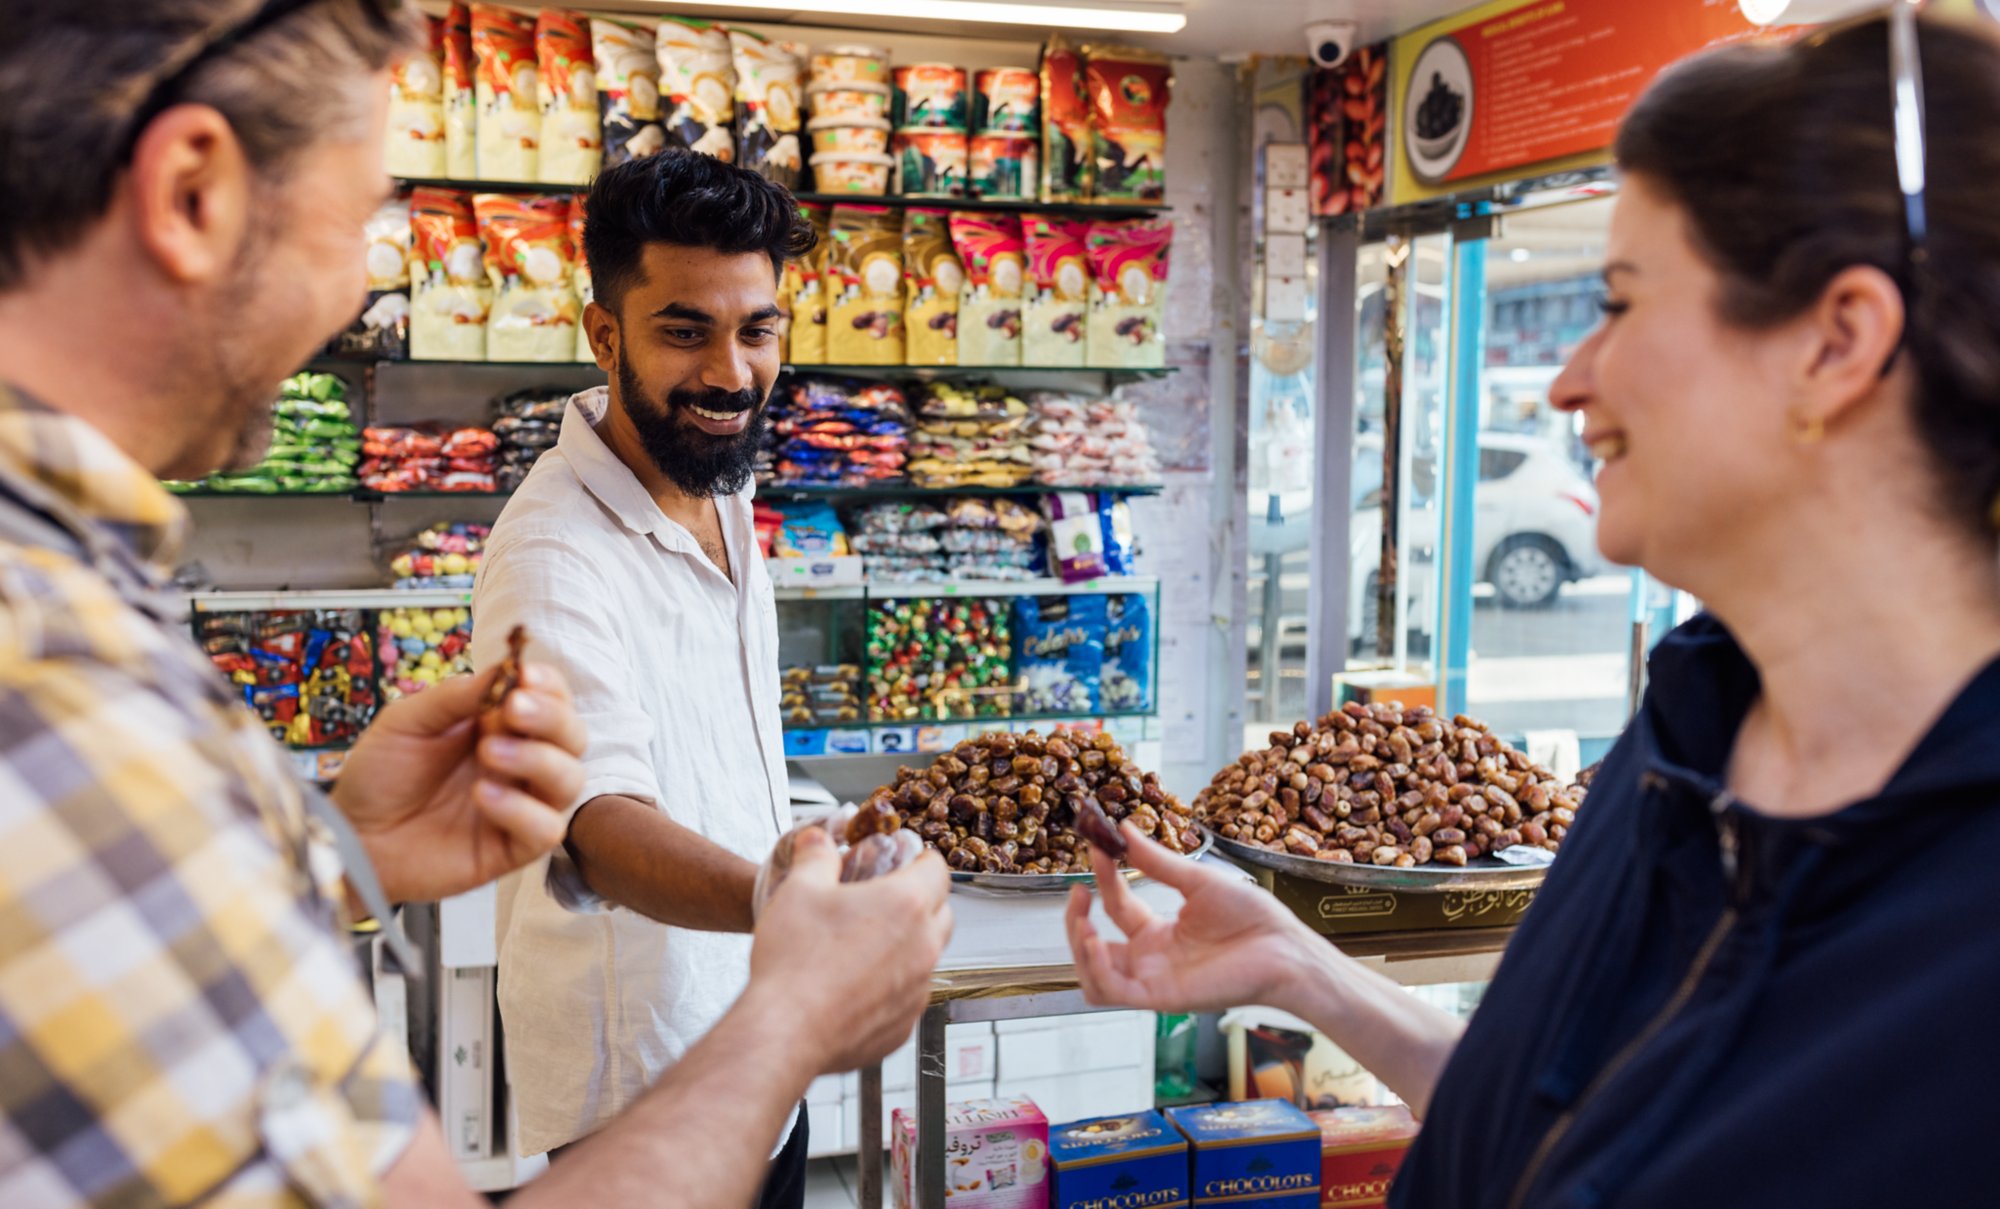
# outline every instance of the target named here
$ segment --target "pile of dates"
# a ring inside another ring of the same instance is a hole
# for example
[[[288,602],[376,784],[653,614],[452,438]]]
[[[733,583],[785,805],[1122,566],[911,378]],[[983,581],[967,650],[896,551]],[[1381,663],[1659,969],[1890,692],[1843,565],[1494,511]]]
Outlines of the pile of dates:
[[[991,733],[969,738],[922,770],[900,767],[894,782],[871,793],[854,824],[862,833],[907,828],[943,854],[952,870],[1015,874],[1086,872],[1090,869],[1089,845],[1078,829],[1078,819],[1096,809],[1113,821],[1128,821],[1173,852],[1191,853],[1200,845],[1200,835],[1187,808],[1162,788],[1155,773],[1141,771],[1108,733],[1047,735]]]
[[[1568,785],[1492,734],[1485,724],[1463,715],[1446,720],[1425,707],[1406,709],[1392,702],[1366,706],[1353,702],[1311,724],[1271,733],[1271,747],[1246,754],[1217,774],[1195,800],[1196,814],[1219,836],[1247,845],[1328,861],[1403,867],[1432,863],[1462,866],[1472,859],[1522,844],[1557,852],[1586,791]]]

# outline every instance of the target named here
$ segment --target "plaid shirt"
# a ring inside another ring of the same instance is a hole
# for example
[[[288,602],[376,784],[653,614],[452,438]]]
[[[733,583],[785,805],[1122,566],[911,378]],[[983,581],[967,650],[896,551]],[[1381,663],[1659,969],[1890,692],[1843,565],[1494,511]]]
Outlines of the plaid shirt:
[[[421,1106],[406,1053],[383,1033],[338,924],[340,870],[285,758],[188,637],[184,613],[159,591],[188,526],[184,508],[95,429],[0,386],[0,1109],[0,1206],[365,1205],[380,1201],[379,1177],[409,1141]]]

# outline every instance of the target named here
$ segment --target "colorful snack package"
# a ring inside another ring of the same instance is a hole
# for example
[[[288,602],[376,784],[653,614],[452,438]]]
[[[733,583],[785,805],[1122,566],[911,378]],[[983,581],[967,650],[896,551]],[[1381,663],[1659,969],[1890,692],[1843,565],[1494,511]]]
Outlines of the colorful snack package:
[[[485,360],[489,302],[478,229],[470,195],[462,191],[422,186],[412,193],[410,215],[412,238],[410,266],[412,289],[410,356],[418,360]]]
[[[596,359],[583,316],[584,309],[594,300],[594,285],[585,250],[584,238],[588,194],[580,192],[570,196],[568,222],[571,247],[574,256],[572,284],[576,297],[578,316],[575,350],[575,361],[594,364]]]
[[[783,520],[774,540],[772,553],[776,557],[821,558],[847,556],[852,552],[844,529],[832,506],[822,501],[782,509]]]
[[[366,265],[368,295],[361,314],[350,326],[334,337],[328,348],[336,354],[399,360],[408,357],[412,241],[411,198],[405,193],[385,201],[363,226],[367,240]]]
[[[603,155],[602,130],[589,20],[574,12],[555,9],[542,9],[535,24],[535,44],[538,69],[538,98],[541,117],[540,180],[550,183],[586,184],[596,175]]]
[[[1059,216],[1036,214],[1025,217],[1024,230],[1030,280],[1024,308],[1022,365],[1050,367],[1080,367],[1086,364],[1085,336],[1090,277],[1088,253],[1089,222]]]
[[[443,69],[445,22],[438,17],[424,17],[428,35],[426,44],[394,65],[391,72],[384,163],[385,170],[396,177],[444,177],[447,166]]]
[[[472,43],[477,62],[477,179],[528,182],[537,178],[541,127],[533,22],[524,14],[490,4],[472,5]]]
[[[1099,221],[1091,223],[1088,244],[1092,280],[1086,342],[1088,366],[1099,368],[1161,368],[1164,364],[1164,342],[1161,330],[1173,223],[1164,219],[1139,219],[1127,221]]]
[[[1086,47],[1085,88],[1089,100],[1095,177],[1093,195],[1096,200],[1159,203],[1164,200],[1166,117],[1172,82],[1171,64],[1163,55],[1126,48]]]
[[[487,326],[487,359],[494,361],[571,362],[575,356],[578,309],[570,278],[573,254],[569,225],[569,195],[478,194],[473,198],[480,234],[485,246],[485,265],[496,296]]]
[[[813,225],[818,238],[812,250],[803,257],[787,262],[786,279],[791,285],[790,302],[791,322],[787,335],[790,363],[804,365],[827,363],[828,302],[830,294],[826,274],[831,245],[829,230],[830,208],[824,205],[801,203],[800,210]]]
[[[1044,509],[1050,522],[1049,554],[1055,571],[1066,582],[1075,582],[1103,577],[1106,573],[1102,522],[1090,494],[1065,492],[1045,496]]]
[[[477,108],[476,99],[476,57],[472,49],[470,9],[462,0],[455,0],[442,20],[441,35],[442,98],[444,125],[445,164],[442,175],[453,179],[470,180],[476,177]]]
[[[1044,49],[1040,66],[1043,145],[1041,195],[1044,202],[1071,202],[1091,197],[1095,165],[1091,126],[1091,111],[1084,89],[1083,56],[1059,34],[1052,37]]]
[[[949,215],[952,238],[964,268],[966,282],[960,304],[958,322],[959,364],[981,366],[1012,366],[1021,364],[1022,298],[1025,274],[1025,251],[1019,216],[1008,212],[954,211]]]
[[[1108,620],[1105,596],[1089,595],[1069,597],[1023,597],[1015,600],[1015,633],[1019,647],[1014,668],[1026,691],[1017,712],[1034,715],[1092,714],[1099,712]]]
[[[774,42],[750,31],[732,28],[727,33],[732,50],[735,79],[734,96],[737,118],[737,163],[793,190],[798,188],[803,171],[801,100],[805,47],[792,42]]]
[[[1104,655],[1105,660],[1101,686],[1101,703],[1104,710],[1111,712],[1147,712],[1151,707],[1152,649],[1150,600],[1144,595],[1128,594],[1107,597],[1107,633]]]
[[[911,208],[905,211],[903,230],[906,301],[907,363],[914,365],[956,365],[958,361],[957,323],[965,272],[952,243],[948,210]]]
[[[903,301],[902,227],[896,212],[886,207],[840,205],[833,208],[830,229],[831,244],[826,281],[831,292],[827,344],[827,359],[832,364],[891,365],[905,361]]]
[[[974,76],[973,109],[973,132],[978,133],[1013,133],[1039,137],[1042,133],[1040,110],[1040,77],[1034,69],[1018,67],[980,69]]]
[[[711,22],[667,15],[660,20],[656,46],[665,111],[664,124],[668,136],[688,148],[732,163],[735,153],[731,125],[734,115],[735,72],[730,38],[724,27]]]
[[[640,17],[592,15],[590,21],[601,122],[604,168],[654,153],[668,146],[661,120],[657,21]]]
[[[1040,140],[1035,136],[1002,132],[983,132],[970,137],[967,182],[969,194],[981,198],[1032,201],[1036,197],[1040,179]]]

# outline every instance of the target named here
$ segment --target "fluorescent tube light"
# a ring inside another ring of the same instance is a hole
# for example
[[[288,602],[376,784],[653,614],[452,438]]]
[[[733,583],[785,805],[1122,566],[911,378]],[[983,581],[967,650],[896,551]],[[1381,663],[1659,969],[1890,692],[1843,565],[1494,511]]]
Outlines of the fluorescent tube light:
[[[1139,33],[1167,34],[1180,32],[1186,25],[1186,14],[1174,7],[1076,3],[1008,2],[1004,0],[695,0],[701,7],[781,10],[832,16],[856,16],[1100,30]]]

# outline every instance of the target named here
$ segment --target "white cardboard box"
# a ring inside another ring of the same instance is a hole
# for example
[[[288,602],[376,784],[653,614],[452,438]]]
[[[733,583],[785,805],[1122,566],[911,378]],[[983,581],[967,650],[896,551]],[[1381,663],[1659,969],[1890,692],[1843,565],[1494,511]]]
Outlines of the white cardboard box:
[[[1055,1077],[999,1081],[993,1094],[999,1098],[1026,1097],[1036,1102],[1053,1126],[1096,1117],[1142,1111],[1153,1107],[1154,1071],[1150,1062],[1146,1067],[1064,1074]]]
[[[1153,1027],[1154,1013],[1139,1011],[1112,1011],[1036,1017],[997,1021],[991,1026],[997,1034],[1040,1032],[1063,1030],[1085,1024],[1129,1023],[1143,1020],[1148,1028]]]
[[[843,1102],[813,1103],[809,1101],[806,1107],[808,1134],[808,1158],[815,1158],[851,1152],[855,1147],[848,1140],[846,1134],[846,1108]]]
[[[1010,1084],[1019,1080],[1050,1078],[1086,1072],[1144,1068],[1149,1078],[1154,1064],[1154,1017],[1148,1013],[1120,1013],[1113,1016],[1071,1018],[1065,1027],[1050,1030],[1001,1032],[997,1038],[997,1079]]]
[[[775,557],[766,560],[767,571],[776,589],[789,589],[841,587],[858,586],[864,582],[864,559],[858,556]]]
[[[439,1114],[454,1160],[483,1160],[493,1157],[495,1136],[493,1093],[494,973],[493,968],[448,968],[441,971],[438,1056]]]

